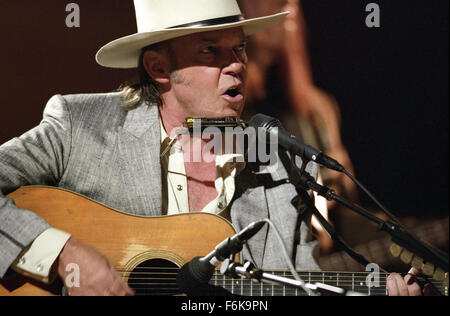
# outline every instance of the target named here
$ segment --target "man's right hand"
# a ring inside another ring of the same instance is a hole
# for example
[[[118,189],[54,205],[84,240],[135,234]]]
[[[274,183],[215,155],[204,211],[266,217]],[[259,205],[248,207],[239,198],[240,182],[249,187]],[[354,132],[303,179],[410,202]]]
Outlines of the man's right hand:
[[[95,249],[78,241],[71,237],[64,247],[58,259],[57,268],[57,272],[64,282],[70,296],[127,296],[134,295],[134,291],[123,281],[111,263]],[[73,286],[66,284],[66,278],[72,271],[65,271],[69,264],[74,264],[78,265],[80,274],[79,279],[79,286]]]

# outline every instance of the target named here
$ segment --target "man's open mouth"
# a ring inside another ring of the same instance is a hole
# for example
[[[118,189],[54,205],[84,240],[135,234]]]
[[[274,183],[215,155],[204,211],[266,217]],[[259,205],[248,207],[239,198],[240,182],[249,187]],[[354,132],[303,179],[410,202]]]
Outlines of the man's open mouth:
[[[226,90],[228,91],[224,94],[232,97],[235,97],[240,94],[240,89],[237,87],[233,88],[232,88],[228,90]]]

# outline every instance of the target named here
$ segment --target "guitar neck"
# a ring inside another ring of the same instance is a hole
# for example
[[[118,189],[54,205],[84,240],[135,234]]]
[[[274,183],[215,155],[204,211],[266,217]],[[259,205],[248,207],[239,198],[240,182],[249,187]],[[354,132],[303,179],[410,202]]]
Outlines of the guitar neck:
[[[378,273],[364,272],[333,272],[312,271],[308,272],[298,272],[299,277],[306,283],[314,284],[319,283],[330,285],[349,291],[355,292],[370,296],[384,296],[388,295],[386,284],[388,274],[382,272]],[[215,287],[224,289],[232,295],[247,296],[308,296],[304,290],[295,287],[259,282],[247,279],[235,279],[225,276],[219,272],[215,272],[209,284]],[[293,275],[289,272],[279,271],[273,271],[268,273],[287,278],[293,279]],[[443,291],[442,283],[432,281],[438,290]]]

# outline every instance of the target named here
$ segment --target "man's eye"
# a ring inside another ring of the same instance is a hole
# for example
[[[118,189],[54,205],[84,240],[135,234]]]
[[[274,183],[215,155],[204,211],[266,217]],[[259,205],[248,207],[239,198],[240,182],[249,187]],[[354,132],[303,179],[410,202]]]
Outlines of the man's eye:
[[[240,45],[235,48],[237,52],[238,51],[242,51],[246,49],[246,44],[242,44]]]
[[[215,53],[216,51],[215,47],[209,46],[205,48],[202,51],[202,53],[206,53],[207,54],[211,53]]]
[[[245,41],[244,43],[243,43],[239,45],[234,48],[236,52],[242,52],[246,50],[247,44]]]

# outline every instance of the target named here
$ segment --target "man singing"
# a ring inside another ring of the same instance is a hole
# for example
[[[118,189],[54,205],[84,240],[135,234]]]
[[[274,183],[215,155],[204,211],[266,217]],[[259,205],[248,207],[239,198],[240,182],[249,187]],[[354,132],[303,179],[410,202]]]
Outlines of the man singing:
[[[139,68],[140,83],[123,87],[120,92],[104,94],[58,95],[51,98],[46,107],[41,124],[23,135],[4,144],[0,148],[0,278],[10,269],[47,283],[58,275],[64,280],[67,275],[66,266],[74,262],[80,267],[80,287],[67,287],[69,295],[133,295],[134,291],[123,281],[111,263],[97,250],[76,240],[69,233],[52,226],[30,210],[20,210],[6,195],[23,186],[40,184],[64,188],[81,194],[112,208],[137,216],[156,216],[195,212],[205,212],[225,216],[239,230],[256,220],[269,217],[280,230],[288,251],[298,270],[319,270],[312,254],[318,243],[311,238],[309,211],[305,213],[302,200],[295,207],[291,202],[297,193],[293,185],[286,181],[288,175],[282,164],[277,164],[276,170],[265,168],[255,169],[237,158],[235,153],[216,154],[213,160],[194,162],[185,153],[191,151],[176,132],[188,117],[239,117],[244,107],[247,62],[246,37],[280,22],[288,13],[282,13],[245,20],[235,0],[135,0],[138,33],[111,42],[99,50],[95,59],[102,66],[116,68]],[[242,255],[264,269],[286,269],[287,265],[279,250],[279,244],[272,231],[265,227],[250,240]],[[392,294],[420,294],[420,288],[397,275],[389,279]],[[306,169],[312,176],[317,174],[317,166],[309,162]]]

